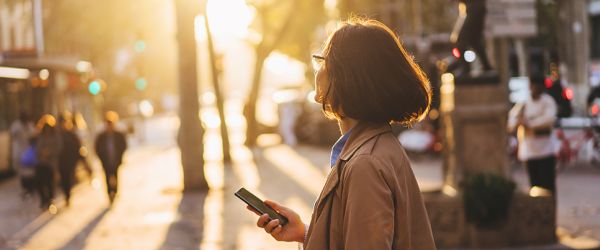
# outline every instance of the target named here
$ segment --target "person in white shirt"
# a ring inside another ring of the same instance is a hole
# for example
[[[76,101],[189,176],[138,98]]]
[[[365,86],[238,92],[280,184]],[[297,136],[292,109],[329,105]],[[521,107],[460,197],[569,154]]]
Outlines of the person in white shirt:
[[[34,172],[33,168],[24,167],[21,161],[21,157],[30,145],[29,139],[35,135],[35,127],[29,116],[26,112],[21,112],[18,119],[11,124],[10,130],[12,147],[11,150],[12,166],[14,170],[19,176],[23,190],[22,196],[24,196],[32,193],[34,188],[29,180],[29,179],[33,178]]]
[[[508,128],[511,132],[517,129],[517,134],[519,142],[518,155],[519,160],[525,163],[528,172],[531,187],[541,187],[555,194],[555,168],[556,162],[554,146],[552,138],[552,129],[556,120],[557,108],[556,104],[552,97],[544,92],[544,77],[532,77],[530,81],[530,97],[524,102],[516,104],[509,113]]]

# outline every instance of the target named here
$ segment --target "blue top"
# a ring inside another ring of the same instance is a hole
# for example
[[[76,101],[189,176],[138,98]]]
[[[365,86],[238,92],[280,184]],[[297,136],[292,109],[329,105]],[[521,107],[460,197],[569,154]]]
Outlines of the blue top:
[[[333,167],[339,158],[341,152],[349,137],[351,133],[352,129],[350,129],[350,130],[340,137],[333,146],[332,148],[330,160],[330,166]]]

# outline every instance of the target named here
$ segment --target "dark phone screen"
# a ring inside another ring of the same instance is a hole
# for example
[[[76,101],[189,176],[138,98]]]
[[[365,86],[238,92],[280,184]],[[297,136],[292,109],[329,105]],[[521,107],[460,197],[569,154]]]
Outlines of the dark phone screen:
[[[262,214],[267,213],[271,219],[279,219],[281,225],[285,225],[288,221],[286,217],[276,212],[275,210],[268,206],[260,199],[248,191],[244,188],[242,188],[234,194],[243,201]]]

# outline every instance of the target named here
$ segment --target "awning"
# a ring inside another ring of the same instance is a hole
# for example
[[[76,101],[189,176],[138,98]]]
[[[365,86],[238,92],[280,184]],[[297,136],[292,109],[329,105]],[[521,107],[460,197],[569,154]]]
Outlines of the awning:
[[[91,72],[92,68],[92,64],[89,62],[72,58],[44,57],[28,57],[26,58],[6,58],[0,61],[0,66],[6,67],[21,68],[32,70],[40,70],[44,69],[53,70],[64,71],[67,73],[87,73]]]
[[[29,69],[24,68],[10,67],[0,66],[0,78],[15,79],[28,79],[30,75],[30,73]]]

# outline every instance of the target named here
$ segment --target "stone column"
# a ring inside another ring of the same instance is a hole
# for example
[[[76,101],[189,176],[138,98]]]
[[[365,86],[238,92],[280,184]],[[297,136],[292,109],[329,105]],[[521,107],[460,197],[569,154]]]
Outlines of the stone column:
[[[506,125],[508,109],[506,88],[500,83],[500,79],[496,76],[465,79],[454,79],[453,74],[447,73],[442,76],[441,95],[441,117],[445,135],[444,168],[444,192],[452,192],[459,189],[459,184],[467,174],[482,173],[493,173],[501,176],[508,177],[507,138]]]

